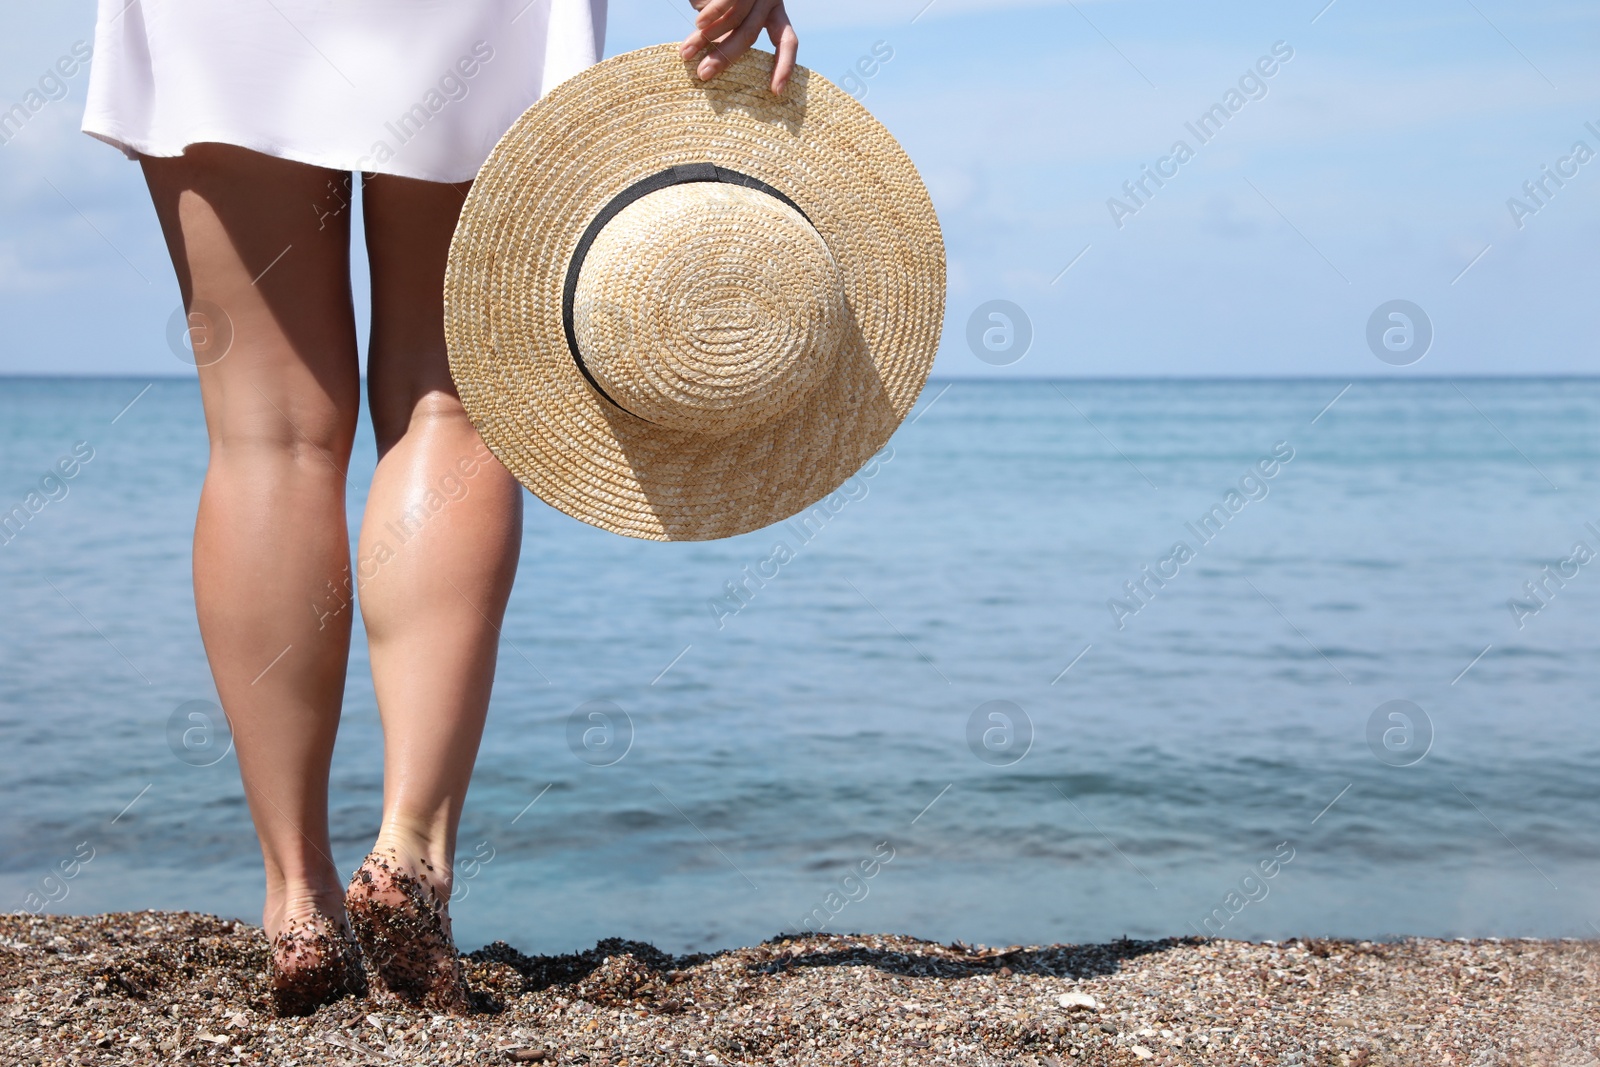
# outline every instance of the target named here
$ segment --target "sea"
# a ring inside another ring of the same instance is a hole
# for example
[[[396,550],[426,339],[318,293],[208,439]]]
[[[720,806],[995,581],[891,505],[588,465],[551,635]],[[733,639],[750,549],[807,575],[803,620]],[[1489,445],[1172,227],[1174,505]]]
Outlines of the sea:
[[[892,932],[992,946],[1168,937],[1596,937],[1600,924],[1600,379],[934,380],[883,452],[806,520],[700,544],[643,542],[593,529],[528,496],[521,568],[506,620],[490,718],[462,822],[453,915],[464,949],[502,939],[527,952],[577,951],[607,937],[637,938],[673,952],[709,951],[807,930]],[[192,379],[0,380],[0,648],[0,908],[57,913],[184,908],[260,921],[261,862],[193,613],[189,542],[207,451],[198,391]],[[381,730],[359,625],[330,787],[335,862],[351,872],[369,848],[381,817]],[[365,422],[350,475],[353,531],[375,457]]]

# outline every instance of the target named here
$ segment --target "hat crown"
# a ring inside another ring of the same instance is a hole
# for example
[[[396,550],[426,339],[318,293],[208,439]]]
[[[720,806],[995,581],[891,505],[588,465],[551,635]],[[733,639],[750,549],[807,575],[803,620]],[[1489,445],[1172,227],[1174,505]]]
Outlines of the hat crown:
[[[573,299],[573,331],[584,367],[605,396],[631,414],[668,429],[716,437],[762,425],[790,410],[826,375],[845,339],[846,305],[839,269],[820,234],[796,209],[763,191],[718,182],[690,182],[651,192],[623,208],[600,231],[584,258]]]

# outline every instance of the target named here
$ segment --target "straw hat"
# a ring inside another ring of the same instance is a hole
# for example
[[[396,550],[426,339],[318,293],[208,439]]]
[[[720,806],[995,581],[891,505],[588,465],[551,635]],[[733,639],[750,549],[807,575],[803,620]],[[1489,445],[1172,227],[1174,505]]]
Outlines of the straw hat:
[[[567,514],[615,533],[663,541],[728,537],[790,517],[828,495],[879,450],[914,404],[932,365],[942,324],[945,282],[943,243],[931,201],[907,155],[859,103],[816,73],[798,67],[782,97],[770,92],[773,55],[752,50],[710,83],[701,82],[671,44],[615,56],[560,85],[513,124],[485,163],[462,209],[444,286],[450,369],[463,404],[486,444],[529,490]]]

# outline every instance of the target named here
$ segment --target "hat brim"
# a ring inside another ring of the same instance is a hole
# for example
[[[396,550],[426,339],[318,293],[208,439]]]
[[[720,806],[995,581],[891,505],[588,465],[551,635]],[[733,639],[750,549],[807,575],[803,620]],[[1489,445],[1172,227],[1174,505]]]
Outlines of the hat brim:
[[[769,91],[773,55],[753,49],[712,82],[701,82],[671,44],[614,56],[562,84],[522,115],[491,152],[467,198],[451,246],[445,286],[445,323],[451,373],[465,409],[488,447],[531,492],[565,513],[608,531],[655,540],[700,540],[732,536],[782,520],[825,498],[881,448],[911,409],[932,367],[944,316],[945,252],[933,205],[913,165],[894,139],[857,101],[814,72],[798,67],[781,97]],[[562,319],[563,285],[570,260],[587,226],[610,200],[642,179],[672,166],[709,162],[747,174],[791,197],[821,234],[840,269],[847,312],[846,342],[824,380],[782,416],[751,430],[710,437],[664,428],[629,414],[600,396],[580,371],[567,345]]]

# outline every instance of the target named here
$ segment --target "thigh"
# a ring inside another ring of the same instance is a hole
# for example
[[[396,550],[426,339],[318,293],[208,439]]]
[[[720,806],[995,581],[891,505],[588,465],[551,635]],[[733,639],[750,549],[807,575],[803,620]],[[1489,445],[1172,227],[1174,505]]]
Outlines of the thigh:
[[[338,464],[347,456],[359,409],[360,385],[349,277],[349,174],[285,160],[229,145],[201,143],[176,158],[142,157],[142,165],[177,275],[186,309],[213,451],[262,445],[297,450],[309,444],[322,452],[343,449]]]
[[[365,239],[371,267],[372,317],[368,372],[369,403],[380,452],[387,451],[405,432],[415,418],[455,417],[462,413],[449,372],[443,325],[443,283],[451,238],[470,183],[454,185],[383,175],[366,175],[362,186]]]

